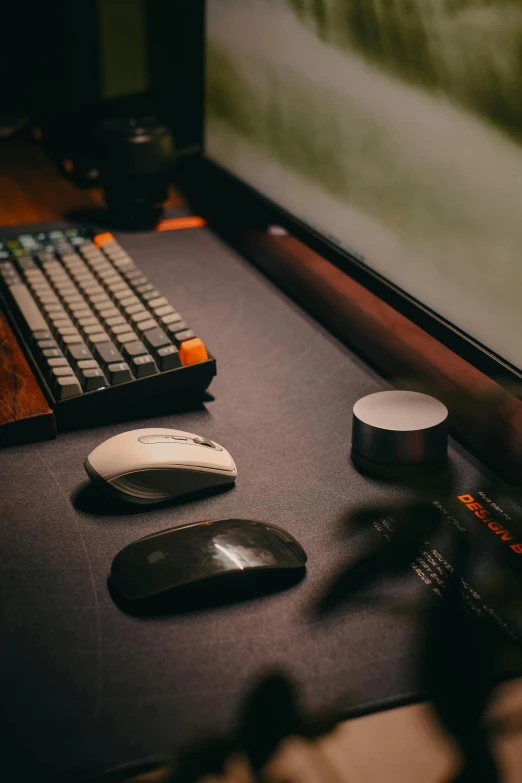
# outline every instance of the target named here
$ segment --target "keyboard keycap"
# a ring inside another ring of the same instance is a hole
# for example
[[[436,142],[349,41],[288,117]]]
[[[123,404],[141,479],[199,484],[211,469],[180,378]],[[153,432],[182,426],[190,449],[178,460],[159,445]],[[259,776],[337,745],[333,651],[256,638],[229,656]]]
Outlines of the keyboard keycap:
[[[125,307],[125,313],[129,316],[133,315],[137,313],[147,313],[147,311],[142,303],[138,302]],[[150,312],[149,315],[150,318]]]
[[[152,319],[153,318],[140,322],[134,325],[134,327],[137,331],[142,333],[158,326],[157,325],[156,321]]]
[[[84,326],[82,331],[87,335],[91,335],[103,331],[103,328],[100,322],[95,319],[91,319],[95,321],[95,323],[90,325]]]
[[[98,332],[89,336],[89,342],[93,347],[97,345],[110,342],[110,336],[105,332]]]
[[[126,322],[125,322],[121,324],[118,324],[110,328],[111,332],[115,335],[124,333],[129,331],[130,327],[128,323]]]
[[[161,296],[156,298],[148,300],[148,306],[154,309],[158,307],[164,306],[169,304],[168,300],[164,297],[161,297]]]
[[[61,377],[70,375],[74,375],[74,371],[67,362],[63,366],[53,367],[51,371],[51,377],[54,379]]]
[[[73,375],[61,377],[56,379],[55,396],[60,400],[68,399],[82,394],[81,386],[77,378]]]
[[[132,380],[132,377],[130,369],[127,363],[123,362],[112,364],[107,367],[111,385],[116,385]]]
[[[139,341],[135,341],[133,342],[129,342],[124,345],[123,351],[127,359],[130,360],[136,356],[137,356],[149,353],[143,342]]]
[[[186,330],[188,326],[185,321],[177,321],[168,325],[166,330],[169,335],[173,336],[178,332]]]
[[[143,339],[150,349],[154,350],[165,345],[171,345],[171,342],[169,338],[161,328],[157,327],[156,328],[146,331],[141,335]]]
[[[109,318],[105,318],[105,324],[111,328],[115,326],[121,325],[126,323],[125,319],[120,315],[116,315],[118,316],[112,316]]]
[[[62,357],[63,355],[60,349],[56,348],[52,348],[50,349],[46,349],[42,351],[43,356],[47,359]]]
[[[101,369],[87,369],[79,371],[79,377],[85,391],[93,391],[107,386],[107,382]]]
[[[194,338],[182,342],[180,346],[180,357],[183,365],[186,366],[196,364],[208,360],[208,355],[205,347],[200,338]]]
[[[148,291],[141,294],[141,298],[148,303],[151,299],[152,300],[156,299],[160,297],[160,292],[156,289],[152,289]]]
[[[77,367],[82,370],[93,369],[100,369],[98,362],[93,359],[89,360],[82,360],[77,363]]]
[[[119,303],[121,307],[126,308],[129,306],[139,303],[139,299],[134,295],[132,295],[125,298],[119,300]]]
[[[52,339],[48,340],[41,340],[37,341],[37,345],[41,350],[52,349],[58,348],[58,345],[56,341]]]
[[[47,359],[47,365],[52,368],[60,367],[64,367],[68,366],[68,363],[64,356],[52,358]]]
[[[89,316],[87,317],[82,317],[78,319],[79,325],[84,328],[91,326],[101,326],[100,322],[93,316]]]
[[[52,338],[52,336],[51,332],[46,329],[47,330],[39,330],[33,333],[33,337],[36,341],[53,339]]]
[[[28,327],[31,332],[48,330],[47,324],[27,287],[23,284],[13,284],[9,289],[11,295],[15,301]]]
[[[179,322],[183,322],[180,314],[176,312],[174,312],[161,316],[161,323],[166,326],[167,326],[173,323]],[[155,314],[158,315],[158,313]]]
[[[123,356],[115,345],[110,342],[97,345],[94,350],[94,355],[101,364],[106,364],[119,363],[123,362]]]
[[[138,378],[145,377],[157,373],[157,368],[153,357],[148,354],[138,356],[133,359],[131,364],[134,374]]]
[[[83,344],[83,338],[78,334],[76,335],[66,335],[61,337],[61,342],[68,346],[79,345]]]
[[[93,358],[92,354],[85,343],[81,342],[77,344],[69,345],[66,350],[66,354],[69,359],[77,362],[83,360],[88,360]]]
[[[177,346],[172,345],[161,347],[156,353],[156,358],[161,371],[167,371],[181,366],[182,364]]]
[[[117,344],[121,346],[129,342],[135,341],[138,339],[136,333],[132,331],[127,332],[116,335],[115,339]]]
[[[157,317],[161,318],[168,315],[176,313],[172,305],[165,305],[158,307],[154,308],[154,313]]]
[[[150,314],[147,310],[142,310],[142,311],[131,314],[131,318],[130,319],[133,324],[135,323],[139,323],[150,319]]]
[[[194,331],[189,329],[186,329],[182,331],[176,331],[174,334],[174,339],[179,343],[196,338]]]

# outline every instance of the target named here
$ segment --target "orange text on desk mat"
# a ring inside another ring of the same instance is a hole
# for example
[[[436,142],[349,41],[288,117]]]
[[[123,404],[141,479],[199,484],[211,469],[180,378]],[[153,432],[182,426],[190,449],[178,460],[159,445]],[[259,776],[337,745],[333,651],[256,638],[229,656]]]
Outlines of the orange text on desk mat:
[[[480,519],[497,535],[505,542],[514,541],[514,537],[509,530],[505,529],[503,525],[493,519],[490,515],[488,510],[483,507],[480,503],[476,502],[470,494],[458,496],[458,499]],[[518,554],[522,554],[522,544],[518,543],[508,544],[512,550]]]

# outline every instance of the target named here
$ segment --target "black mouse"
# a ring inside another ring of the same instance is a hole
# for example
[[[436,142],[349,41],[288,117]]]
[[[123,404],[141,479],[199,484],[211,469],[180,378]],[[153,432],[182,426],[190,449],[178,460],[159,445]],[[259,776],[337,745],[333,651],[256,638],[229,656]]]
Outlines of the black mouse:
[[[263,522],[240,519],[227,519],[215,521],[204,521],[166,530],[147,536],[128,545],[117,554],[112,563],[111,572],[112,583],[123,598],[130,600],[140,600],[156,596],[176,588],[220,577],[258,572],[304,568],[307,558],[305,551],[292,535],[279,527]]]

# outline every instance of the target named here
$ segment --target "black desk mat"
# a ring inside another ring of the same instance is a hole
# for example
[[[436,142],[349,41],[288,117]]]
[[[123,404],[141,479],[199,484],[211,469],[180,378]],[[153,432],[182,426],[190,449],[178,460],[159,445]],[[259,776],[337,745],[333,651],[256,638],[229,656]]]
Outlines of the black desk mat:
[[[418,496],[418,492],[359,475],[349,461],[352,405],[360,396],[386,388],[386,383],[251,266],[205,229],[152,234],[117,235],[145,272],[174,303],[218,358],[218,374],[210,390],[216,399],[191,412],[154,418],[154,403],[144,404],[142,420],[61,434],[57,440],[0,451],[0,560],[2,616],[0,667],[3,735],[18,771],[38,767],[41,779],[72,770],[99,769],[159,752],[234,725],[244,692],[266,672],[276,669],[289,673],[299,685],[304,707],[310,713],[332,710],[347,714],[403,703],[418,696],[419,685],[415,662],[419,644],[419,627],[411,613],[396,611],[404,600],[423,604],[437,586],[437,566],[442,574],[444,559],[436,542],[407,573],[393,579],[379,574],[358,601],[339,600],[326,611],[323,602],[342,571],[370,544],[389,535],[394,509]],[[310,554],[306,579],[287,591],[226,606],[154,617],[133,617],[119,609],[108,594],[107,579],[112,558],[124,545],[146,534],[182,523],[230,516],[269,520],[290,530]],[[236,488],[223,494],[170,507],[116,511],[89,487],[83,467],[84,458],[97,444],[120,431],[154,425],[193,431],[217,440],[230,450],[239,468]],[[446,524],[466,528],[474,534],[478,583],[489,570],[489,556],[521,557],[456,499],[464,493],[489,492],[491,479],[463,449],[452,444],[450,462],[453,475],[449,513],[460,516]],[[428,501],[447,506],[447,491],[434,486]]]

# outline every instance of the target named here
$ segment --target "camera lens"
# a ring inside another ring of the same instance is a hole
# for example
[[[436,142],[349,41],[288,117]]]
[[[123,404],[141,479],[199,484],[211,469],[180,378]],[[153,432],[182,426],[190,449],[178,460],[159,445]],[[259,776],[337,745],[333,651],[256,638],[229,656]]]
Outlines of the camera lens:
[[[113,222],[118,227],[137,230],[147,230],[155,227],[163,211],[163,204],[167,197],[170,175],[174,159],[174,144],[170,130],[152,117],[129,117],[104,120],[99,129],[100,151],[100,175],[105,194],[105,200]]]

